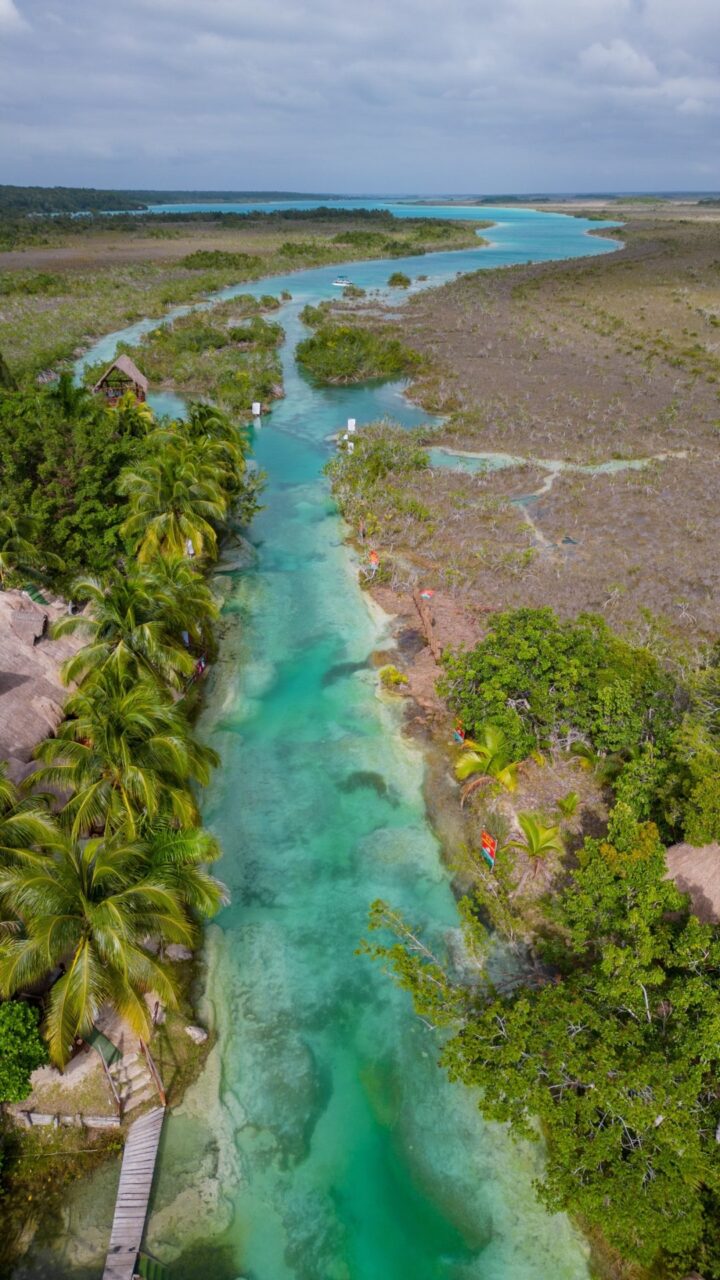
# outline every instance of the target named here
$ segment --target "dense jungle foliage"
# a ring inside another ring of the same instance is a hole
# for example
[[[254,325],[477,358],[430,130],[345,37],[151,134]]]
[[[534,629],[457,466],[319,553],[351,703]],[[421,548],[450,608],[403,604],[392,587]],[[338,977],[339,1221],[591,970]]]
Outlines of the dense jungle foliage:
[[[10,584],[34,578],[65,591],[79,573],[103,575],[127,558],[130,546],[123,525],[129,514],[129,501],[120,477],[151,462],[162,441],[150,412],[129,397],[112,410],[85,388],[74,386],[70,375],[63,375],[57,383],[44,388],[0,391],[0,501],[3,518],[0,527],[0,572]],[[233,501],[250,521],[255,506],[257,475],[243,470],[240,490],[233,489]],[[18,547],[9,580],[3,567],[3,545]],[[214,412],[208,406],[197,406],[191,413],[190,427]],[[203,464],[200,441],[193,448],[192,469]]]
[[[565,890],[549,912],[544,938],[537,940],[533,964],[517,956],[518,972],[496,985],[482,973],[466,984],[427,950],[411,928],[383,903],[374,904],[370,927],[394,934],[395,941],[368,944],[368,950],[390,967],[424,1018],[451,1031],[440,1057],[451,1078],[477,1088],[478,1105],[488,1119],[510,1123],[517,1136],[546,1139],[547,1160],[538,1191],[550,1210],[570,1212],[652,1277],[683,1277],[695,1268],[708,1280],[720,1278],[720,1249],[716,1230],[720,1204],[720,1149],[714,1137],[720,1117],[717,1077],[720,1066],[720,945],[716,930],[688,914],[687,902],[665,875],[664,850],[653,823],[638,823],[624,802],[616,807],[605,839],[587,839]],[[487,944],[473,901],[463,903],[469,954],[478,956]]]
[[[446,653],[440,689],[473,738],[489,723],[503,730],[512,758],[524,758],[533,750],[564,748],[600,767],[617,800],[626,804],[639,821],[653,820],[665,841],[684,840],[699,845],[720,839],[720,649],[711,649],[685,682],[670,675],[656,656],[614,634],[602,618],[587,614],[571,621],[559,619],[550,609],[523,609],[494,615],[489,635],[470,652]]]

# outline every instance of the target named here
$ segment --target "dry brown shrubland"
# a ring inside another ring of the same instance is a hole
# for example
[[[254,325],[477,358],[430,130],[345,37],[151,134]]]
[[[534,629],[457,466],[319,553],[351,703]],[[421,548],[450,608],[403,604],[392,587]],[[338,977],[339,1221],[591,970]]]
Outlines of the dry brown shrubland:
[[[673,454],[640,470],[594,475],[567,470],[525,512],[513,500],[539,489],[549,473],[531,465],[477,476],[441,470],[390,481],[380,504],[383,542],[396,561],[395,584],[403,588],[419,578],[499,608],[550,604],[568,616],[587,608],[602,613],[616,627],[645,627],[644,611],[659,615],[669,635],[714,636],[720,631],[719,511],[720,463],[720,220],[659,218],[637,213],[622,231],[627,247],[616,254],[565,263],[548,263],[474,274],[411,298],[399,324],[404,340],[433,359],[434,373],[416,392],[427,408],[444,405],[451,415],[435,443],[470,451],[506,452],[526,458],[557,459],[583,464]]]

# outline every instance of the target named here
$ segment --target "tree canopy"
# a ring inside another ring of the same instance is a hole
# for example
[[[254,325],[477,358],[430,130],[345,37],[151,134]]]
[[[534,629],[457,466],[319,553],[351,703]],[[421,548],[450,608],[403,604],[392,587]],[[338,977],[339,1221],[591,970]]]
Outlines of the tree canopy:
[[[393,930],[399,941],[369,948],[391,966],[424,1017],[453,1028],[440,1057],[451,1077],[477,1089],[478,1104],[487,1118],[510,1123],[519,1136],[547,1139],[547,1163],[538,1191],[550,1210],[565,1210],[595,1226],[625,1256],[666,1276],[683,1276],[694,1266],[709,1280],[720,1277],[716,1224],[720,1206],[720,1148],[714,1138],[720,1117],[717,1081],[720,1064],[720,945],[715,931],[688,914],[686,901],[666,877],[664,850],[653,823],[638,824],[626,805],[616,807],[606,839],[586,839],[578,867],[554,909],[547,937],[538,945],[538,963],[504,989],[485,979],[467,987],[417,944],[411,931],[382,904],[375,904],[373,925]],[[464,909],[472,932],[479,928],[469,902]]]

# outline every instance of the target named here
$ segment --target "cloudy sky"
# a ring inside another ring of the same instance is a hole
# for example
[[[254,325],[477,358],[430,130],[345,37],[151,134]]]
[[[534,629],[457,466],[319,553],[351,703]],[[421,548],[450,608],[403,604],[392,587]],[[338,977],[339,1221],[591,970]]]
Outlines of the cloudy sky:
[[[720,188],[720,0],[122,0],[0,0],[0,182],[163,188],[270,189],[363,192],[517,192]]]

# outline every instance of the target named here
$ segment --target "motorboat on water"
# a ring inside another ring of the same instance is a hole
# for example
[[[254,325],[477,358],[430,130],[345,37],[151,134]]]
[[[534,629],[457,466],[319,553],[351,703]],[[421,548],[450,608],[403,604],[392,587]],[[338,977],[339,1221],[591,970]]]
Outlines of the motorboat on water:
[[[345,288],[351,285],[351,282],[347,276],[343,275],[338,275],[333,282],[333,287]]]

